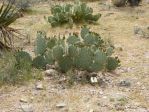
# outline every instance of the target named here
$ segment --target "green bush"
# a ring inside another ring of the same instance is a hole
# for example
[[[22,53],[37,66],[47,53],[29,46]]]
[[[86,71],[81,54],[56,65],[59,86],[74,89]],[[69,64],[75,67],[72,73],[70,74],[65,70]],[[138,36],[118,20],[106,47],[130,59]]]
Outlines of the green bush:
[[[59,5],[52,6],[51,10],[52,16],[50,16],[49,15],[48,20],[52,27],[54,27],[62,25],[66,23],[67,23],[72,26],[74,22],[75,23],[79,23],[86,22],[90,23],[98,21],[99,17],[100,19],[101,14],[99,14],[93,15],[93,9],[87,6],[86,3],[83,3],[79,1],[75,1],[73,5],[69,4]]]
[[[58,65],[57,69],[63,72],[66,72],[73,69],[82,70],[84,70],[90,72],[106,71],[110,71],[114,70],[118,67],[120,62],[118,58],[116,57],[112,57],[113,51],[114,51],[114,47],[110,44],[102,39],[100,35],[94,32],[91,32],[88,28],[84,27],[83,27],[81,31],[81,36],[74,34],[68,36],[70,37],[66,37],[64,36],[63,38],[59,37],[53,37],[48,39],[44,38],[46,37],[45,34],[46,33],[38,32],[36,43],[36,56],[33,60],[33,65],[38,68],[43,68],[48,64],[52,64],[50,65],[57,63]]]
[[[25,52],[21,51],[16,53],[15,52],[15,56],[14,53],[4,53],[0,58],[0,85],[7,84],[13,84],[11,85],[17,84],[21,84],[22,82],[30,80],[33,76],[31,72],[32,65],[31,60],[31,58],[29,54]]]

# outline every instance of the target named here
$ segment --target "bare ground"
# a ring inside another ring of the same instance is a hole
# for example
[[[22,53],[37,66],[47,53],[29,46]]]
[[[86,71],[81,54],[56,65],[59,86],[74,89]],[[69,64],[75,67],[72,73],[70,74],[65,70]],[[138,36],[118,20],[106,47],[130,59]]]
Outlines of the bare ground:
[[[83,85],[77,84],[70,88],[65,87],[65,85],[59,83],[50,78],[46,77],[42,82],[44,86],[44,90],[36,90],[34,81],[29,83],[22,86],[11,87],[9,86],[2,87],[0,90],[0,112],[22,112],[22,105],[30,104],[34,112],[118,112],[149,112],[149,39],[139,38],[134,35],[134,27],[136,24],[140,26],[144,26],[149,25],[149,4],[143,4],[141,6],[134,8],[126,7],[120,8],[116,8],[112,7],[108,10],[108,6],[103,4],[99,4],[99,2],[92,3],[88,3],[95,11],[95,13],[99,12],[103,14],[99,21],[99,25],[89,25],[92,30],[100,33],[102,37],[109,38],[114,42],[116,49],[115,55],[118,55],[121,61],[121,67],[114,72],[116,73],[108,73],[104,76],[108,81],[108,85],[103,88],[99,86]],[[23,39],[22,43],[18,42],[17,45],[23,47],[27,50],[31,52],[33,51],[33,43],[36,36],[36,31],[41,30],[48,32],[49,36],[56,34],[67,34],[72,31],[79,32],[81,26],[76,26],[72,29],[60,28],[56,28],[52,29],[48,23],[44,20],[43,16],[48,16],[50,13],[50,8],[48,4],[41,4],[43,5],[36,6],[32,9],[36,10],[33,14],[27,15],[17,21],[14,25],[17,28],[22,28],[24,32],[28,34],[28,39]],[[129,80],[132,85],[129,87],[119,87],[117,84],[122,80]],[[64,108],[57,108],[56,105],[61,102],[66,104]],[[20,100],[23,96],[27,99],[27,103],[20,102]],[[28,40],[31,40],[31,44],[28,43]]]

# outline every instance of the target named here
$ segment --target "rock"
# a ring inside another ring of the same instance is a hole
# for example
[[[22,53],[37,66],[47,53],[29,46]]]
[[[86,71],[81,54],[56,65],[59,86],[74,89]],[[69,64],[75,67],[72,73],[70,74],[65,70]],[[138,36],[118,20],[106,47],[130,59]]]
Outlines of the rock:
[[[98,82],[97,77],[91,77],[90,80],[92,84],[94,84]]]
[[[58,108],[63,108],[67,105],[64,103],[59,103],[55,106]]]
[[[90,109],[89,112],[94,112],[94,110],[92,109]]]
[[[29,100],[25,97],[22,97],[20,100],[20,102],[27,103],[28,101]]]
[[[48,69],[50,70],[46,70],[45,73],[46,76],[54,76],[58,74],[56,70],[52,69]]]
[[[120,103],[116,103],[115,105],[115,109],[118,111],[124,111],[125,110],[125,106]]]
[[[46,70],[53,69],[55,69],[55,67],[56,66],[47,64],[46,66]]]
[[[140,37],[147,38],[149,38],[149,30],[148,26],[141,26],[135,25],[134,28],[134,34]]]
[[[43,90],[44,87],[43,86],[42,82],[37,82],[36,85],[36,89],[39,90]]]
[[[98,78],[98,83],[100,87],[104,88],[108,85],[107,84],[103,78]]]
[[[142,28],[136,25],[135,27],[134,25],[134,33],[135,35],[140,34],[138,35],[144,36],[144,34]]]
[[[149,0],[145,0],[145,3],[149,4]]]
[[[126,0],[112,0],[113,5],[117,6],[118,7],[125,6],[126,2]]]
[[[20,106],[22,107],[20,108],[24,111],[22,112],[33,112],[33,108],[32,105],[28,104],[24,104]]]
[[[130,81],[126,80],[122,80],[122,82],[121,80],[119,84],[118,82],[118,86],[123,87],[130,87],[131,85]]]

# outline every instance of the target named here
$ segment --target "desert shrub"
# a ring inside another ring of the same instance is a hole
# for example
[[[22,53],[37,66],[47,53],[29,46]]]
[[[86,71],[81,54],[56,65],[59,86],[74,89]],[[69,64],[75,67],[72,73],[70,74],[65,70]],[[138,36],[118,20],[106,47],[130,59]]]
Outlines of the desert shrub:
[[[128,3],[131,5],[129,6],[138,6],[140,4],[141,0],[112,0],[112,2],[115,6],[119,7],[124,6]]]
[[[12,85],[16,84],[20,84],[31,79],[32,77],[33,79],[33,76],[31,70],[32,67],[31,62],[31,58],[29,54],[25,52],[22,51],[20,52],[15,53],[15,56],[14,53],[6,52],[8,53],[3,53],[3,54],[0,58],[0,85],[7,84],[12,84]]]
[[[14,36],[15,37],[17,37],[17,34],[19,34],[18,30],[17,30],[9,26],[16,21],[20,16],[19,15],[19,11],[15,8],[17,7],[14,7],[10,2],[7,4],[2,4],[2,6],[0,8],[0,46],[1,48],[5,47],[3,48],[7,48],[11,46],[12,46]]]
[[[56,5],[52,6],[51,10],[52,16],[50,16],[49,15],[48,20],[52,27],[58,26],[63,24],[68,23],[72,26],[73,23],[87,22],[89,23],[98,21],[99,17],[100,19],[101,14],[99,14],[93,15],[93,9],[87,6],[86,3],[83,3],[79,1],[75,1],[73,5],[69,4],[60,5]]]
[[[18,8],[23,11],[25,11],[29,10],[29,9],[31,6],[32,0],[6,0],[9,2],[14,5]]]
[[[23,11],[27,11],[31,6],[31,0],[18,0],[16,4],[18,8],[22,10]]]
[[[80,36],[76,34],[70,34],[68,38],[64,36],[63,38],[57,36],[47,39],[46,34],[42,32],[38,32],[37,35],[36,46],[35,50],[36,56],[33,60],[33,66],[37,68],[45,68],[46,64],[55,65],[56,62],[57,64],[56,68],[62,72],[66,72],[73,69],[86,71],[91,72],[106,71],[110,71],[114,70],[119,66],[119,62],[120,62],[118,58],[112,56],[114,48],[112,45],[102,39],[100,35],[94,32],[91,32],[88,28],[84,27],[83,27],[81,31]]]

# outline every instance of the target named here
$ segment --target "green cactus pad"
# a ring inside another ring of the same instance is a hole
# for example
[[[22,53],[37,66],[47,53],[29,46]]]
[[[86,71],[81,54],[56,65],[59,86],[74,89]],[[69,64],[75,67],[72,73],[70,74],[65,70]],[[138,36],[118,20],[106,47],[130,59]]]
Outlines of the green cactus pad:
[[[46,50],[46,46],[47,48],[46,43],[45,36],[44,32],[37,32],[36,46],[35,50],[35,54],[38,55],[43,55]]]
[[[91,50],[91,49],[84,47],[85,48],[81,48],[79,51],[79,54],[78,55],[75,59],[74,61],[75,65],[78,69],[83,69],[88,70],[92,62],[92,58],[93,54]]]
[[[54,58],[53,57],[52,50],[48,50],[45,54],[45,57],[46,63],[52,65],[50,64],[54,64]]]
[[[42,69],[45,67],[47,63],[44,57],[42,56],[37,56],[37,57],[33,59],[33,65],[35,68]]]
[[[59,67],[61,71],[65,73],[65,72],[69,71],[72,67],[73,62],[71,58],[72,57],[67,56],[63,56],[65,57],[62,57],[62,59],[58,61]]]
[[[62,46],[58,45],[54,47],[53,48],[53,56],[55,60],[61,60],[61,58],[62,58],[64,54],[64,50]]]
[[[79,42],[80,41],[79,37],[78,37],[74,35],[70,35],[67,40],[68,44],[75,44]]]
[[[116,69],[116,68],[120,66],[120,62],[118,58],[110,57],[108,57],[106,66],[107,70],[111,71]]]
[[[107,57],[105,53],[99,50],[97,50],[94,56],[94,59],[92,60],[94,60],[90,68],[91,71],[100,71],[104,69],[106,65]]]
[[[24,51],[21,51],[17,52],[15,56],[16,60],[18,63],[22,61],[26,61],[27,62],[32,63],[32,59],[30,54]]]

